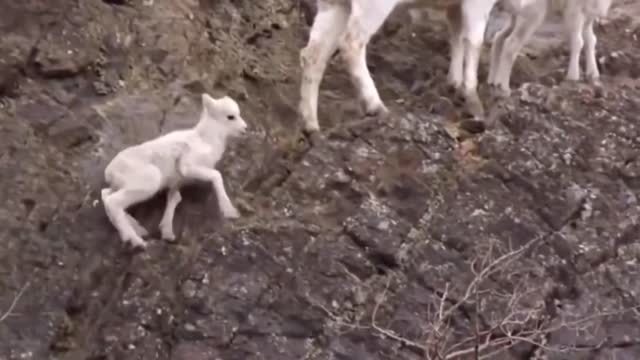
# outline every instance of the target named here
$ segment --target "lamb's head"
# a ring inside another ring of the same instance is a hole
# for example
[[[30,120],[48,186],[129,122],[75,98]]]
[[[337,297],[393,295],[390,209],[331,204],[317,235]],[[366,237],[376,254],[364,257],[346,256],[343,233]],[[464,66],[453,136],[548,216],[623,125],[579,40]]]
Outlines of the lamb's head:
[[[241,117],[239,105],[231,98],[227,96],[216,99],[203,92],[202,97],[203,115],[206,115],[206,120],[211,122],[222,132],[228,136],[239,136],[246,132],[247,125],[243,118]]]

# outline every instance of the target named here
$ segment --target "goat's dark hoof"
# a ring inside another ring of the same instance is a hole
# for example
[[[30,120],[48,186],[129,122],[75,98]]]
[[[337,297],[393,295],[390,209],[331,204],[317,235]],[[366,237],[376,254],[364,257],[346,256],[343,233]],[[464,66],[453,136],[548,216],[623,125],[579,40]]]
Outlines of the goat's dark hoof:
[[[319,130],[312,130],[304,129],[303,128],[302,133],[303,136],[298,139],[298,144],[304,146],[306,145],[310,147],[319,144],[323,139],[324,138],[322,134]]]
[[[476,119],[480,119],[484,118],[484,107],[477,93],[472,95],[467,95],[465,98],[465,109],[472,117]]]
[[[498,99],[504,99],[510,97],[511,93],[511,89],[509,88],[505,88],[497,84],[493,85],[490,85],[489,90],[489,92],[493,98]]]
[[[371,108],[367,108],[366,106],[362,106],[362,112],[364,115],[364,117],[383,117],[386,115],[390,113],[390,112],[387,107],[382,104],[379,105]]]
[[[484,121],[480,121],[475,119],[465,119],[467,120],[462,120],[459,125],[460,128],[465,131],[471,134],[476,134],[483,133],[486,129],[486,125]]]

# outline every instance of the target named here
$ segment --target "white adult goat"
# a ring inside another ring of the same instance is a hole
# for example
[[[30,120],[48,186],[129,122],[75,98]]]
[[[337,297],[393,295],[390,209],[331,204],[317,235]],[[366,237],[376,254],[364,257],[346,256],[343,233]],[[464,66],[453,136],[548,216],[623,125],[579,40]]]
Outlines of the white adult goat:
[[[118,153],[105,169],[105,179],[109,186],[101,191],[102,199],[108,217],[119,232],[122,241],[131,242],[134,247],[145,247],[146,243],[142,238],[149,233],[125,210],[130,206],[148,199],[162,189],[167,188],[167,204],[159,226],[163,240],[174,240],[173,221],[175,210],[181,200],[180,187],[186,183],[196,180],[210,182],[217,196],[218,204],[223,216],[227,218],[237,218],[240,214],[232,204],[226,192],[221,173],[214,167],[224,153],[228,139],[243,134],[248,126],[241,116],[238,104],[230,97],[215,99],[205,93],[201,95],[202,109],[199,121],[193,128],[170,132],[155,139],[125,149]]]
[[[299,110],[306,131],[319,131],[317,114],[318,90],[329,59],[338,48],[354,83],[358,91],[365,114],[374,115],[388,111],[381,99],[367,67],[366,58],[366,47],[373,34],[377,32],[393,9],[400,3],[414,3],[419,6],[450,8],[448,12],[452,31],[451,64],[449,71],[449,82],[457,88],[462,87],[472,112],[476,115],[481,115],[483,111],[482,106],[476,91],[479,56],[489,15],[497,0],[317,0],[316,5],[317,12],[314,18],[307,45],[301,51],[300,56],[302,71]],[[534,0],[507,0],[520,3]],[[463,55],[467,61],[463,63]]]
[[[503,95],[508,95],[510,91],[510,76],[515,59],[519,51],[543,22],[549,10],[563,12],[566,35],[569,40],[570,52],[570,58],[566,74],[566,80],[576,81],[580,79],[580,54],[585,44],[586,70],[586,75],[589,80],[594,81],[598,79],[600,74],[597,66],[596,53],[597,38],[593,28],[595,22],[598,18],[606,16],[613,0],[535,0],[521,8],[514,8],[509,6],[509,1],[503,1],[504,9],[510,15],[509,24],[496,34],[492,46],[488,83],[497,87]]]

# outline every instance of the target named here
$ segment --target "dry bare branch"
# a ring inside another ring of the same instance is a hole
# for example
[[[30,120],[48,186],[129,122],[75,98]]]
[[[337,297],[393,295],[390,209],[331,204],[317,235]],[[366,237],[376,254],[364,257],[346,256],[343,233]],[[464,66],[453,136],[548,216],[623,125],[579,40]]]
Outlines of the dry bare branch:
[[[639,310],[640,306],[605,312],[599,311],[589,316],[568,318],[564,317],[554,319],[545,313],[544,304],[531,302],[532,295],[541,290],[532,286],[522,274],[522,265],[515,269],[509,267],[512,263],[535,245],[549,235],[547,234],[535,238],[518,249],[509,248],[506,253],[498,255],[495,245],[489,245],[484,253],[471,261],[470,267],[474,277],[465,288],[461,298],[452,297],[452,289],[449,283],[445,284],[444,289],[436,295],[433,304],[429,304],[426,320],[425,338],[421,339],[411,340],[378,325],[377,320],[379,308],[386,298],[391,279],[389,277],[381,294],[377,298],[371,316],[371,328],[388,338],[420,351],[426,359],[452,360],[471,355],[476,359],[488,359],[519,344],[526,343],[548,352],[563,353],[591,350],[602,346],[603,343],[590,346],[569,345],[565,346],[550,346],[544,343],[544,339],[550,334],[564,328],[577,331],[591,325],[599,319]],[[471,305],[475,310],[475,319],[472,323],[471,336],[461,337],[451,325],[455,313],[464,305]],[[483,284],[493,273],[500,278],[503,274],[514,283],[507,292],[490,289],[482,289]],[[484,303],[493,303],[497,301],[500,305],[499,315],[491,312],[489,321],[481,320],[481,314],[484,309]]]
[[[12,302],[7,310],[0,318],[0,323],[4,321],[6,318],[12,314],[13,310],[25,291],[28,287],[29,286],[29,282],[27,282],[19,291],[14,298]]]

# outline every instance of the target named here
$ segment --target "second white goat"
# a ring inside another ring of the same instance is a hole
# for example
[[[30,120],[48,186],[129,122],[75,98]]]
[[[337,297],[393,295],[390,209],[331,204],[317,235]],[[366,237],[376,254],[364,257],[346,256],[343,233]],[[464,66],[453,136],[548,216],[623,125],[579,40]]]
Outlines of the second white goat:
[[[586,77],[593,82],[598,79],[600,75],[597,64],[596,55],[596,47],[597,39],[593,27],[597,19],[606,16],[613,0],[536,0],[520,8],[508,7],[508,0],[504,9],[510,15],[509,24],[496,34],[491,51],[491,63],[488,78],[488,83],[498,88],[503,95],[508,95],[510,91],[510,77],[514,62],[520,50],[546,18],[547,13],[563,12],[566,38],[568,39],[570,50],[570,57],[566,75],[566,80],[575,81],[580,80],[580,54],[585,46]]]

